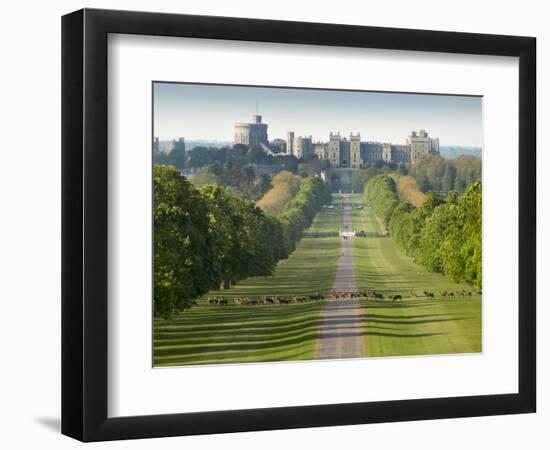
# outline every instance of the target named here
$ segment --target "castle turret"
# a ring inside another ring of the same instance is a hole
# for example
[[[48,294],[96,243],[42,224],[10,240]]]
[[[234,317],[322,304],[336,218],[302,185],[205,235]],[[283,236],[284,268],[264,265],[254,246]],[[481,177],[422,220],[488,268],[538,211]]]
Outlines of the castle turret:
[[[287,132],[286,145],[286,152],[289,156],[294,154],[294,140],[295,134],[292,130]]]
[[[407,137],[406,143],[409,147],[410,151],[410,161],[413,165],[416,162],[425,155],[431,153],[439,153],[439,138],[434,139],[430,138],[425,130],[419,130],[418,132],[412,131],[408,138]]]
[[[329,138],[328,151],[328,155],[330,164],[334,167],[340,167],[341,162],[340,161],[340,148],[341,138],[340,133],[334,133],[330,132]]]
[[[360,132],[355,135],[352,133],[350,135],[350,167],[355,168],[361,168],[363,164],[361,157],[361,149]]]
[[[246,145],[252,147],[262,144],[268,144],[267,124],[262,123],[262,116],[257,114],[252,116],[252,123],[236,123],[234,127],[234,143]]]

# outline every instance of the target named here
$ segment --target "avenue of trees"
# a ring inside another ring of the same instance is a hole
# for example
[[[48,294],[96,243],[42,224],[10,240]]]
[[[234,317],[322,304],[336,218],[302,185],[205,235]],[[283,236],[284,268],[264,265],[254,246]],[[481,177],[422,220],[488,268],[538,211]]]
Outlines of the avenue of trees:
[[[477,289],[481,291],[482,277],[482,186],[479,180],[472,183],[464,194],[460,195],[455,192],[450,192],[445,201],[433,193],[429,193],[421,206],[417,208],[400,199],[394,179],[384,174],[371,178],[365,188],[365,199],[382,221],[399,248],[419,263],[425,266],[429,271],[443,273],[455,281],[472,283]]]
[[[453,159],[447,159],[439,155],[427,155],[412,165],[386,163],[379,161],[354,172],[352,176],[352,183],[354,192],[363,192],[364,187],[369,180],[378,175],[393,173],[403,176],[409,175],[415,178],[419,187],[422,192],[434,191],[439,192],[446,192],[455,191],[463,194],[470,185],[481,178],[482,168],[481,158],[473,155],[462,155]]]
[[[455,159],[446,159],[439,155],[429,155],[424,157],[418,162],[411,166],[410,174],[416,179],[419,186],[423,192],[434,191],[441,191],[446,192],[455,191],[460,193],[464,193],[470,185],[481,178],[481,158],[471,155],[464,155],[460,156]]]
[[[330,193],[325,183],[319,177],[308,177],[303,180],[297,193],[277,215],[267,215],[251,201],[247,201],[230,189],[214,185],[194,186],[175,167],[154,165],[154,313],[156,317],[169,317],[173,312],[191,307],[194,299],[213,289],[219,289],[222,284],[227,288],[238,281],[251,276],[271,275],[278,261],[285,258],[293,251],[305,228],[310,225],[321,205],[330,201]]]

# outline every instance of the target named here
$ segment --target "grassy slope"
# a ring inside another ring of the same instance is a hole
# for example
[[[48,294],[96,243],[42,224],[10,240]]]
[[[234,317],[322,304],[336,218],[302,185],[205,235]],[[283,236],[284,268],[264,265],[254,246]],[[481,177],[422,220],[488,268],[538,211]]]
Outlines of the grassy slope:
[[[474,290],[467,285],[454,283],[443,275],[431,273],[400,252],[389,238],[368,237],[354,239],[355,248],[354,253],[358,289],[375,291],[409,296],[411,290],[419,294],[424,290],[436,293],[435,299],[421,298],[405,298],[401,303],[393,303],[389,300],[382,301],[362,300],[366,323],[364,347],[368,356],[387,356],[481,352],[481,297],[477,295],[472,297],[450,299],[445,297],[438,297],[437,293],[444,290]],[[356,230],[380,232],[382,228],[371,210],[366,209],[353,211],[353,223]],[[360,203],[360,197],[356,196],[355,202]]]
[[[227,306],[208,306],[204,297],[198,306],[174,316],[172,320],[155,320],[154,352],[155,366],[198,364],[210,364],[313,359],[316,355],[318,334],[322,309],[325,302],[279,306],[255,306],[247,307],[237,306],[231,303]],[[331,288],[338,261],[340,241],[338,237],[304,237],[288,260],[280,261],[273,277],[255,277],[244,281],[230,290],[210,293],[209,296],[224,296],[231,299],[235,296],[258,297],[264,295],[300,295],[319,291],[326,292]],[[343,221],[341,209],[319,213],[310,231],[337,231]]]

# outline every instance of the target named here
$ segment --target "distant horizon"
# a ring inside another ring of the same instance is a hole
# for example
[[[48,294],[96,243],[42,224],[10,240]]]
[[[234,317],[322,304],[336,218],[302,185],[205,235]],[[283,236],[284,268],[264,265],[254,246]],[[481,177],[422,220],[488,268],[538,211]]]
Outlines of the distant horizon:
[[[294,131],[296,136],[312,136],[313,141],[327,142],[330,132],[340,132],[342,137],[349,137],[350,132],[361,133],[361,141],[388,142],[395,144],[404,144],[411,131],[426,130],[431,138],[439,138],[441,146],[470,147],[483,148],[482,111],[482,97],[453,95],[312,89],[154,82],[153,87],[154,114],[153,118],[154,136],[163,141],[183,138],[189,141],[215,141],[232,144],[234,124],[238,122],[250,122],[258,104],[258,114],[262,115],[262,122],[267,124],[269,140],[286,138],[287,131]]]

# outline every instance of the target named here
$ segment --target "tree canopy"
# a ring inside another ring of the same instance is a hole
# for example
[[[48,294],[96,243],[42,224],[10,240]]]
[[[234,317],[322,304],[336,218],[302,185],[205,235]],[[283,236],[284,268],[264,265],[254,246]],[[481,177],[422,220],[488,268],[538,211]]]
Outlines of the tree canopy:
[[[306,177],[300,184],[296,194],[277,215],[267,215],[252,202],[242,198],[234,189],[210,184],[196,186],[188,182],[175,167],[154,165],[154,316],[168,317],[175,312],[191,307],[194,299],[213,289],[219,289],[222,282],[228,286],[234,282],[252,276],[271,275],[278,261],[287,257],[301,237],[304,229],[310,225],[321,205],[330,201],[330,193],[326,184],[318,177]]]
[[[365,199],[367,203],[382,220],[398,247],[417,262],[424,265],[429,271],[444,273],[457,282],[465,281],[474,284],[479,291],[482,285],[482,186],[480,180],[473,182],[462,196],[452,191],[444,201],[436,194],[430,192],[419,208],[399,198],[394,180],[386,175],[378,175],[368,182],[365,189]]]

